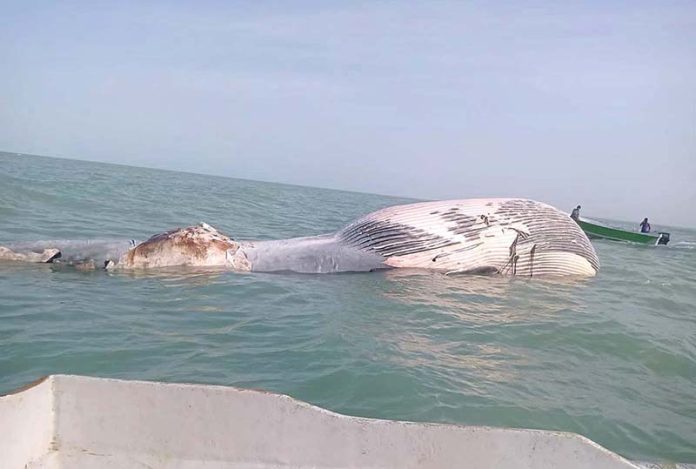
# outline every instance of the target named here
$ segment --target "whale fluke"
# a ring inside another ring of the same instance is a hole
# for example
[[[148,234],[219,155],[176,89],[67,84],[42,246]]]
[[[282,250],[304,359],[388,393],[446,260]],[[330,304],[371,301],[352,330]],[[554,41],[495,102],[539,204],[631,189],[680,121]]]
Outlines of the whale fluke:
[[[61,257],[61,250],[54,248],[46,248],[39,252],[28,251],[24,253],[16,252],[6,247],[0,246],[0,260],[38,263],[51,263],[56,259]]]

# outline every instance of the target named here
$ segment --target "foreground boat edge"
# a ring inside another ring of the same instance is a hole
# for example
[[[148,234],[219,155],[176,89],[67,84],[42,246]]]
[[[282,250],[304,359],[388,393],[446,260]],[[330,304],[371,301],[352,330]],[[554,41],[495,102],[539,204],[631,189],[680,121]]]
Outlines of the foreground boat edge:
[[[22,468],[161,467],[213,468],[232,467],[453,467],[539,468],[544,467],[597,468],[660,467],[635,464],[578,434],[552,431],[483,427],[381,420],[341,415],[280,394],[222,386],[132,381],[65,375],[52,375],[12,394],[0,397],[0,447],[5,468]]]

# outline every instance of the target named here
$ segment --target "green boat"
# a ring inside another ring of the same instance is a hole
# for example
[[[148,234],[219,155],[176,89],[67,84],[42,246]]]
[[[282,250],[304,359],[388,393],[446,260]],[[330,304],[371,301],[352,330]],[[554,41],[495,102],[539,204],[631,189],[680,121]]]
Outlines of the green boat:
[[[577,222],[590,239],[606,239],[618,241],[623,241],[641,244],[652,245],[665,245],[669,242],[670,234],[665,232],[647,233],[635,232],[607,226],[594,220],[590,221],[580,218]]]

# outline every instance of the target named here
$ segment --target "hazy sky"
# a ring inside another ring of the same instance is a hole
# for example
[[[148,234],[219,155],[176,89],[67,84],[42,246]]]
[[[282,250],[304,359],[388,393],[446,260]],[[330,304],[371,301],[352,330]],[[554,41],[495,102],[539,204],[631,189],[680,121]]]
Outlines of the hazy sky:
[[[545,201],[566,210],[581,202],[584,214],[636,220],[648,215],[655,224],[696,225],[696,1],[661,1],[503,2],[318,2],[127,2],[4,2],[0,2],[0,150],[200,172],[246,178],[427,198],[464,198],[482,196],[523,196]]]

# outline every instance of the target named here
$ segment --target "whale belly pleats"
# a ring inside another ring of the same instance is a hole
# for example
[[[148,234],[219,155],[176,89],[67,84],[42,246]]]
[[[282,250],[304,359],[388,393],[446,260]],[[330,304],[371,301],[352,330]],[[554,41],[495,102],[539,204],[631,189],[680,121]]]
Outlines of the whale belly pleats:
[[[384,257],[387,266],[435,269],[450,272],[498,272],[504,274],[529,276],[542,275],[594,275],[599,267],[597,256],[588,239],[576,223],[565,214],[548,205],[525,199],[471,199],[462,200],[426,202],[386,208],[362,217],[341,230],[338,235],[343,242]]]

